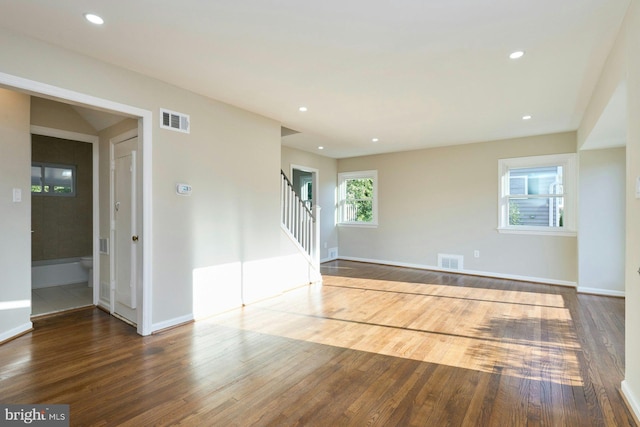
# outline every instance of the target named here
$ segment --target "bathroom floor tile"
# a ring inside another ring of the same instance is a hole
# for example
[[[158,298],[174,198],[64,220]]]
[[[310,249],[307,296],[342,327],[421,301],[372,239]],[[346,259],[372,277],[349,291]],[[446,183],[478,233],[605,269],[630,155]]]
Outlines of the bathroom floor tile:
[[[50,313],[91,305],[93,300],[93,290],[86,282],[76,284],[34,289],[32,291],[32,315],[38,315]]]

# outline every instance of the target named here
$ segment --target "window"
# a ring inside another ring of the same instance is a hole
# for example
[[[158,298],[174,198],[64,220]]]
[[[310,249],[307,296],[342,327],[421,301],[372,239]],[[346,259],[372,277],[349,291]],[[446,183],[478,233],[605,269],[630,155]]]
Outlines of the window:
[[[338,177],[339,181],[339,214],[338,212],[339,223],[343,225],[377,226],[377,171],[362,171],[358,172],[339,173]]]
[[[499,160],[500,191],[499,204],[499,232],[563,235],[575,235],[576,185],[575,154],[570,154],[516,158]]]
[[[65,196],[70,197],[75,196],[76,190],[75,186],[76,178],[76,167],[72,165],[61,165],[33,162],[31,169],[31,192],[36,195],[59,196]]]

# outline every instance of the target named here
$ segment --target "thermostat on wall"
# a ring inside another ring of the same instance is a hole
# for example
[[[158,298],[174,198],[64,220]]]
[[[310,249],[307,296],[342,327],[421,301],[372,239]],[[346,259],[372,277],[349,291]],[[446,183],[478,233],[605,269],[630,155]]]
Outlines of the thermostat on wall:
[[[176,193],[180,195],[191,195],[192,189],[192,187],[190,185],[186,184],[177,184],[176,187]]]

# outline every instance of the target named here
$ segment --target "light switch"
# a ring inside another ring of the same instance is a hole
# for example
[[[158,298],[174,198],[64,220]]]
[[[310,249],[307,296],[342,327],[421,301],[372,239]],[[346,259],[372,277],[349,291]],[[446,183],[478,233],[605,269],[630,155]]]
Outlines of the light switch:
[[[13,191],[13,202],[21,202],[22,200],[21,188],[14,188]]]

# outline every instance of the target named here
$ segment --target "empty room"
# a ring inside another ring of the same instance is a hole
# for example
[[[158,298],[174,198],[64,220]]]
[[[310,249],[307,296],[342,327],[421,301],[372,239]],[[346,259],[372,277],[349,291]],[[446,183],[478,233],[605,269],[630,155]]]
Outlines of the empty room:
[[[578,425],[635,426],[640,415],[640,311],[634,307],[640,296],[640,3],[636,0],[571,0],[563,2],[334,2],[185,1],[178,9],[172,2],[0,1],[0,412],[4,422],[25,422],[31,414],[47,414],[66,425],[435,425]]]

